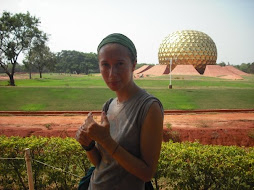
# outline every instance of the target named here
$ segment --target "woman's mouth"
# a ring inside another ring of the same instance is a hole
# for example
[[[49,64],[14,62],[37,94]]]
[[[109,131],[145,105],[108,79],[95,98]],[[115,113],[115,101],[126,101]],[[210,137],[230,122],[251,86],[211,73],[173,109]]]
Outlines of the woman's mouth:
[[[120,81],[109,81],[108,84],[110,84],[112,86],[117,86],[118,85]]]

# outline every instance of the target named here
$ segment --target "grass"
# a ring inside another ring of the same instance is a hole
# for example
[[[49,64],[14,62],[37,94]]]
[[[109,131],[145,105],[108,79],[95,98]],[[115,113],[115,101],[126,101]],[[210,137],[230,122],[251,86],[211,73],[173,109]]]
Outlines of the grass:
[[[41,80],[38,75],[34,75],[32,80],[24,79],[15,80],[16,86],[21,87],[61,87],[84,88],[91,88],[95,87],[100,88],[107,88],[101,76],[97,75],[71,75],[49,74],[43,74],[43,78]],[[196,76],[176,76],[172,77],[172,83],[174,89],[192,89],[199,88],[197,89],[206,88],[250,88],[254,89],[254,75],[249,77],[245,77],[245,80],[229,80],[216,78],[212,77]],[[160,89],[167,89],[169,82],[169,76],[162,76],[158,77],[150,77],[139,79],[134,80],[139,86],[143,88]],[[5,81],[0,81],[0,87],[8,85],[8,80],[3,80]],[[174,79],[179,78],[181,79]]]
[[[242,90],[236,89],[195,89],[191,90],[185,89],[173,89],[171,90],[149,90],[150,93],[154,95],[160,99],[165,109],[189,110],[202,109],[249,109],[254,108],[254,89],[240,89]]]
[[[96,88],[89,88],[91,89],[83,88],[51,88],[43,87],[45,88],[33,87],[21,87],[23,88],[15,87],[1,88],[0,99],[0,110],[8,111],[7,110],[13,111],[17,110],[28,111],[36,111],[45,110],[52,111],[57,110],[61,111],[66,110],[75,110],[79,111],[86,110],[101,110],[103,103],[109,98],[114,96],[113,92],[106,89]]]
[[[43,79],[39,79],[38,75],[34,75],[32,80],[26,79],[16,79],[16,87],[7,87],[8,81],[0,81],[0,111],[32,111],[57,110],[61,111],[66,110],[73,110],[77,111],[84,110],[100,110],[104,102],[111,97],[115,97],[115,94],[107,88],[101,76],[97,75],[90,76],[84,75],[74,75],[44,74]],[[139,86],[160,99],[165,109],[187,110],[204,109],[254,109],[254,76],[252,75],[240,80],[229,80],[200,76],[177,76],[172,78],[173,89],[168,90],[168,76],[152,77],[134,80]]]
[[[43,74],[43,79],[39,78],[39,75],[35,75],[32,80],[25,79],[21,79],[15,80],[15,82],[16,86],[21,87],[71,87],[80,87],[84,88],[89,87],[103,87],[107,88],[104,82],[101,77],[102,76],[84,75],[70,75],[50,74]],[[8,85],[8,81],[4,80],[6,81],[0,81],[0,86],[4,86]]]

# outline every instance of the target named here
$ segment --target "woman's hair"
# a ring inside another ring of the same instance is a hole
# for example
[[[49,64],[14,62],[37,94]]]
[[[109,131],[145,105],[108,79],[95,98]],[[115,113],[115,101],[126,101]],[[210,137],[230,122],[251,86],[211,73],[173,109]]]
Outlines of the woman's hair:
[[[126,36],[122,34],[118,33],[114,33],[107,36],[102,40],[98,46],[97,51],[98,55],[100,50],[104,45],[111,43],[116,43],[124,46],[130,51],[131,59],[133,63],[137,60],[137,52],[134,43]]]

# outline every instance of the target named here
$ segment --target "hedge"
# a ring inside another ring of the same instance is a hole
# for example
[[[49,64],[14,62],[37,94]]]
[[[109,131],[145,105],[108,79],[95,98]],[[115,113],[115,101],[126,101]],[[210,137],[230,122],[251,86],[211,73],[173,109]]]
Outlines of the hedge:
[[[242,190],[247,189],[253,189],[254,185],[254,147],[248,148],[233,146],[203,145],[197,142],[193,143],[188,142],[182,143],[163,143],[158,169],[158,178],[166,177],[166,186],[170,187],[173,189],[232,189],[240,189]]]
[[[73,176],[61,171],[53,169],[35,161],[39,161],[74,174],[80,176],[84,176],[84,173],[88,170],[90,165],[85,153],[74,138],[49,138],[43,137],[39,138],[34,136],[25,138],[17,137],[9,137],[0,136],[0,153],[1,157],[10,158],[24,158],[24,150],[29,147],[33,160],[32,165],[34,177],[34,183],[35,189],[77,189],[77,185],[79,182],[80,178]],[[26,170],[25,160],[1,160],[0,165],[0,189],[4,187],[4,189],[28,189],[28,182]]]
[[[192,143],[187,142],[183,143],[178,143],[168,142],[162,144],[162,149],[156,176],[159,180],[164,180],[164,183],[159,185],[167,189],[252,189],[254,186],[254,147],[248,148],[232,146],[222,146],[202,145],[198,142]],[[33,159],[32,163],[35,189],[76,189],[80,179],[91,166],[83,150],[75,139],[71,138],[59,138],[35,137],[35,136],[23,138],[19,137],[10,137],[0,136],[0,158],[24,158],[24,152],[25,148],[30,148],[31,154]],[[10,159],[6,160],[0,159],[0,189],[28,189],[26,168],[24,159]],[[38,162],[42,162],[57,168],[61,168],[63,172],[44,165]],[[77,176],[70,175],[71,173]]]

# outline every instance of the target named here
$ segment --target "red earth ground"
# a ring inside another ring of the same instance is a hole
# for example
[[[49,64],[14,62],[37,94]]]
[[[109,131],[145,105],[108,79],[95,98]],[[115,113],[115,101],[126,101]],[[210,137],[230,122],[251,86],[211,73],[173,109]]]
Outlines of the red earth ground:
[[[254,112],[247,112],[243,113],[207,113],[177,114],[165,115],[164,122],[164,133],[163,138],[166,142],[170,138],[180,142],[186,141],[190,141],[192,142],[196,140],[203,144],[224,145],[250,146],[254,146]],[[83,115],[39,115],[34,116],[6,115],[0,115],[0,135],[28,137],[32,135],[39,136],[45,136],[49,137],[54,136],[65,137],[67,136],[74,137],[77,130],[87,116]],[[97,121],[100,121],[100,116],[94,116]]]

